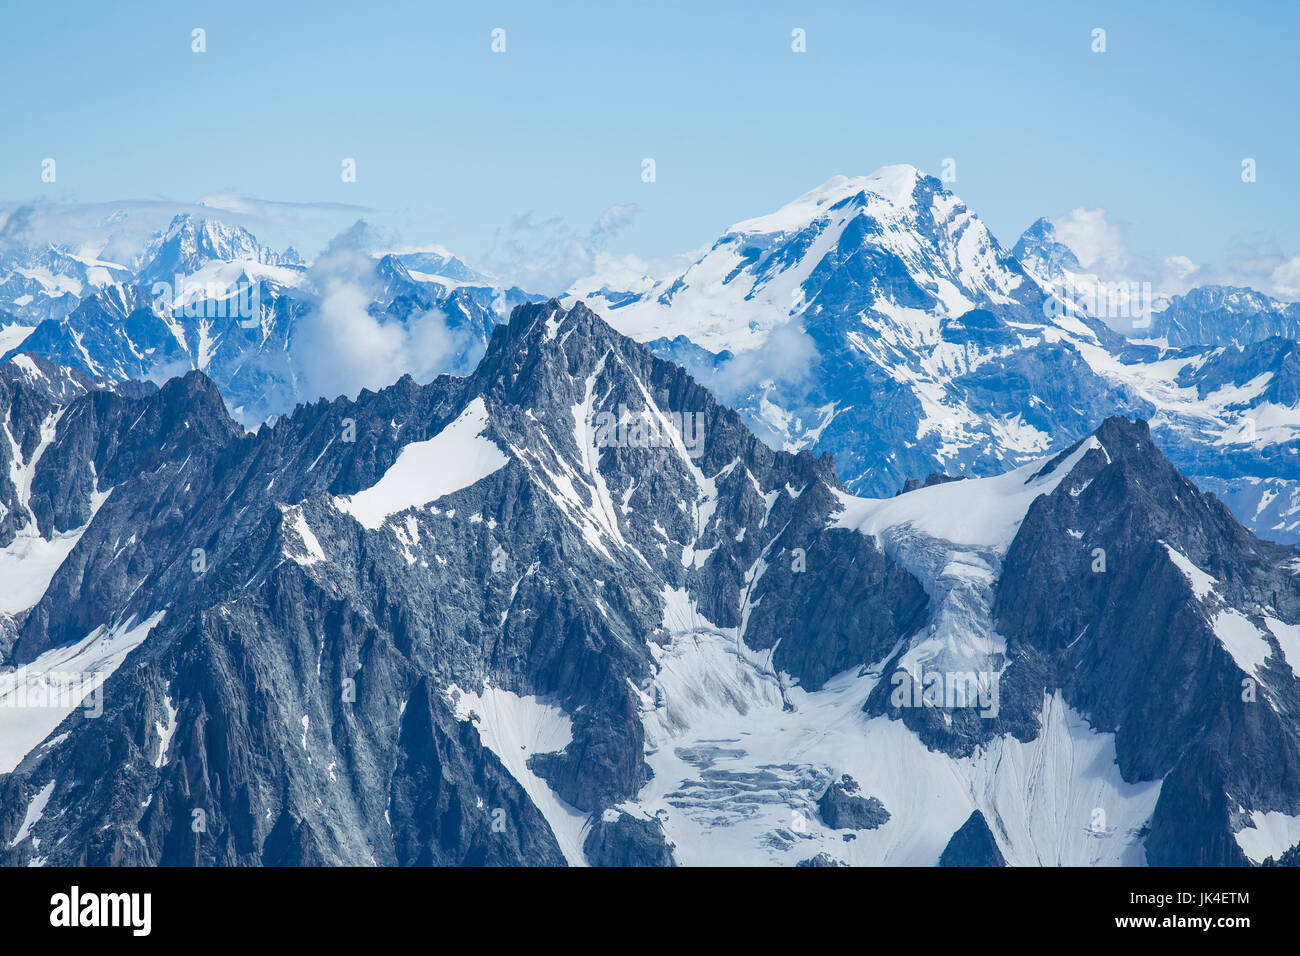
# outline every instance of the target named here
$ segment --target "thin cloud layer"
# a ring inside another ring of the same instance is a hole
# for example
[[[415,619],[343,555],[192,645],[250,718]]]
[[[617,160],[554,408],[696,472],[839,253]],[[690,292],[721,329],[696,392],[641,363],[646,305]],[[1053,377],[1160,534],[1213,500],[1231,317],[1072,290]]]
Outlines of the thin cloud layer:
[[[212,218],[250,230],[262,243],[275,247],[294,245],[301,250],[317,247],[366,209],[341,203],[291,203],[223,193],[206,196],[197,202],[181,202],[166,200],[127,200],[98,203],[60,202],[0,203],[0,252],[13,247],[42,248],[50,244],[126,266],[135,265],[149,241],[177,215],[186,214],[202,218]]]
[[[523,289],[549,295],[559,295],[571,288],[575,281],[596,271],[598,258],[611,240],[634,221],[637,211],[636,203],[610,205],[585,233],[577,232],[561,217],[538,220],[530,211],[514,217],[509,223],[495,232],[492,245],[484,258],[484,269]]]

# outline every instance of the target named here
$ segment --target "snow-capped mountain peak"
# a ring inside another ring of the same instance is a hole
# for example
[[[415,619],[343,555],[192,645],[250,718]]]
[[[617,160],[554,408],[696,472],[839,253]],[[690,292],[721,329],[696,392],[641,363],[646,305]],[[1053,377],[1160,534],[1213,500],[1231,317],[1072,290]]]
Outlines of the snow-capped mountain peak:
[[[65,667],[94,668],[103,678],[102,712],[91,720],[71,706],[23,722],[0,716],[0,863],[258,864],[568,863],[602,865],[728,863],[974,864],[985,858],[1030,865],[1245,863],[1281,857],[1300,835],[1296,789],[1300,595],[1294,549],[1258,542],[1160,456],[1144,423],[1113,418],[1062,454],[997,478],[941,483],[877,501],[846,496],[829,458],[770,451],[684,371],[613,330],[587,308],[547,302],[516,308],[473,373],[303,406],[251,436],[230,421],[214,383],[196,371],[158,388],[98,390],[25,357],[0,371],[0,499],[17,519],[0,525],[7,551],[65,545],[16,615],[0,619],[0,699]],[[989,821],[982,856],[961,839],[972,819]],[[424,824],[439,800],[460,808],[436,828]],[[196,851],[190,826],[198,802],[209,826]],[[497,806],[513,821],[505,838],[490,835]],[[238,760],[257,746],[274,759]]]
[[[836,176],[772,213],[735,224],[685,271],[636,294],[574,288],[573,297],[584,297],[623,333],[645,341],[682,335],[708,351],[738,354],[761,347],[773,330],[792,322],[799,325],[833,300],[839,314],[898,330],[910,340],[921,326],[935,331],[941,318],[956,318],[976,307],[1011,306],[1027,321],[1044,322],[1043,295],[977,216],[936,178],[907,165],[895,165],[861,177]]]
[[[12,313],[33,326],[43,318],[64,316],[76,306],[79,298],[111,284],[129,279],[130,271],[120,264],[101,260],[95,247],[75,249],[48,242],[36,247],[10,241],[0,244],[0,310]]]
[[[394,250],[391,254],[407,268],[417,280],[426,281],[431,279],[445,285],[456,284],[493,285],[493,278],[470,268],[466,263],[442,246],[431,245],[416,249]]]
[[[1041,217],[1025,230],[1013,248],[1013,252],[1023,265],[1036,274],[1054,280],[1064,279],[1067,273],[1081,273],[1082,268],[1073,250],[1061,240],[1052,221],[1045,217]]]
[[[774,212],[737,223],[729,229],[727,233],[773,234],[803,229],[827,210],[845,201],[860,195],[868,197],[865,204],[881,207],[906,207],[914,204],[917,184],[928,177],[914,166],[902,164],[882,167],[870,175],[853,177],[836,175]]]
[[[244,262],[270,266],[286,266],[292,264],[278,253],[264,246],[244,227],[184,213],[176,215],[167,228],[148,244],[142,257],[143,266],[139,274],[144,281],[167,281],[178,275],[192,275],[211,262]]]

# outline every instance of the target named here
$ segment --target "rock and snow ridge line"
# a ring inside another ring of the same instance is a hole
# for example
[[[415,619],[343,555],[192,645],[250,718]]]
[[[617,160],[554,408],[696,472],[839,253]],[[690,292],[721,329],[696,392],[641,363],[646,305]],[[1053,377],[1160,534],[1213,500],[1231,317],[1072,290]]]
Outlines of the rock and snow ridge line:
[[[581,358],[581,364],[564,364],[565,374],[576,374],[573,381],[567,384],[573,386],[572,394],[567,394],[555,403],[559,407],[547,409],[539,405],[530,406],[529,410],[538,412],[537,418],[546,418],[546,428],[538,428],[535,435],[531,426],[527,428],[527,435],[522,435],[517,431],[513,433],[517,442],[524,437],[535,439],[533,445],[539,448],[548,443],[557,446],[556,459],[568,462],[577,474],[586,474],[594,483],[594,473],[599,470],[599,461],[588,455],[588,442],[577,433],[581,432],[589,438],[589,433],[583,431],[583,426],[590,423],[589,413],[594,406],[594,400],[609,397],[597,378],[588,383],[588,377],[593,366],[599,364],[605,355],[603,369],[618,370],[623,367],[614,359],[614,355],[605,346],[605,342],[597,341],[592,349],[585,350],[580,354],[572,350],[581,343],[581,336],[575,337],[575,321],[569,319],[569,324],[553,314],[549,317],[557,321],[535,322],[536,339],[529,339],[530,345],[537,339],[542,340],[538,348],[556,350],[568,348],[572,351],[563,353],[566,358]],[[952,536],[954,540],[972,549],[997,549],[1000,545],[1004,547],[1007,534],[1015,534],[1011,525],[1023,520],[1023,508],[1027,508],[1043,493],[1048,493],[1048,483],[1053,488],[1058,486],[1064,474],[1071,470],[1058,462],[1054,467],[1041,469],[1023,477],[1021,482],[1003,481],[1004,486],[996,484],[997,479],[988,479],[985,483],[968,485],[964,488],[947,490],[945,494],[977,494],[978,499],[995,498],[998,502],[998,507],[990,510],[989,521],[952,526],[935,525],[930,530]],[[498,408],[495,402],[483,402],[482,423],[475,414],[468,414],[475,403],[463,401],[468,392],[463,392],[452,398],[448,398],[445,405],[440,405],[435,421],[446,421],[449,417],[452,423],[462,422],[464,427],[464,438],[476,443],[480,440],[491,442],[498,452],[503,453],[500,442],[505,440],[502,433],[509,433],[510,427],[508,422],[503,421],[498,429],[498,422],[488,420],[486,409],[492,406],[494,415]],[[714,516],[725,512],[726,504],[718,501],[717,490],[720,486],[726,470],[717,471],[711,466],[706,470],[702,470],[699,477],[690,475],[697,492],[696,499],[701,505],[700,512],[704,512],[707,506],[708,514],[701,514],[700,523],[697,527],[696,551],[703,550],[704,541],[699,540],[698,533],[706,531]],[[691,759],[681,758],[688,767],[701,770],[700,778],[706,782],[719,779],[713,772],[722,769],[733,770],[743,775],[760,771],[765,767],[756,767],[745,758],[732,754],[721,755],[692,751]],[[318,530],[324,538],[330,529],[317,527],[314,531],[310,525],[301,524],[291,519],[288,526],[296,532],[306,556],[300,563],[320,563],[319,554],[335,554],[334,541],[326,540],[323,544],[316,534]],[[1041,830],[1042,840],[1037,835],[1027,842],[1019,836],[1006,843],[1003,848],[1008,858],[1044,860],[1062,859],[1043,849],[1056,823]],[[883,516],[874,510],[862,520],[868,521],[868,528],[874,527],[883,531],[909,524],[915,524],[916,518],[914,514],[910,514],[902,501],[884,501],[869,505],[863,508],[898,509]],[[353,501],[367,490],[375,488],[377,482],[385,481],[410,446],[424,444],[419,442],[408,442],[397,447],[385,449],[385,457],[376,462],[376,474],[359,482],[366,487],[348,497]],[[490,744],[495,738],[498,742],[496,746],[503,750],[515,748],[518,734],[511,736],[506,726],[494,726],[489,723],[481,725],[479,736],[490,751],[496,749]],[[419,469],[400,469],[388,485],[402,491],[407,501],[415,502],[430,490],[419,482],[396,481],[404,474],[424,478]],[[686,627],[691,630],[690,644],[706,640],[705,635],[711,633],[721,633],[724,639],[729,639],[725,629],[713,626],[697,609],[692,615],[687,615]],[[611,493],[603,498],[589,498],[585,501],[576,502],[586,508],[599,508],[601,514],[608,514],[611,507],[615,518],[624,511],[625,498],[620,505],[619,496]],[[526,712],[533,715],[525,718],[531,727],[533,723],[541,724],[531,705],[509,702],[509,706],[503,704],[494,708],[497,718],[507,723],[517,718],[509,716],[512,713]],[[658,811],[662,809],[670,813],[670,821],[674,827],[679,826],[683,829],[670,830],[670,835],[674,833],[689,835],[692,831],[684,819],[672,817],[670,808],[674,806],[673,801],[682,802],[685,798],[670,792],[664,795],[663,802],[666,806],[656,806],[654,816],[658,818]],[[999,805],[1008,806],[987,802],[962,803],[956,800],[946,811],[956,817],[961,809],[969,810],[973,806],[981,809],[990,820],[993,826],[997,825],[994,809]],[[526,764],[521,768],[514,768],[511,772],[512,777],[527,791],[529,786],[537,783],[531,779],[532,768]],[[1070,755],[1077,752],[1063,747],[1056,749],[1048,759],[1057,767],[1068,767],[1073,759]],[[1137,796],[1141,798],[1136,803],[1128,799],[1134,794],[1121,794],[1120,803],[1129,806],[1134,819],[1140,819],[1142,808],[1141,800],[1151,795],[1149,789]],[[710,733],[723,726],[719,717],[712,712],[717,708],[710,706],[701,718],[706,726],[700,733]],[[543,746],[535,746],[536,755],[543,756],[557,753],[552,744],[563,747],[562,735],[557,733],[554,741],[548,737]],[[502,368],[507,380],[512,373],[510,363],[520,356],[513,351],[496,357],[503,359]],[[578,710],[561,716],[567,717],[569,734],[574,734],[576,725],[582,716]],[[1081,793],[1079,800],[1097,799],[1104,792],[1104,787],[1094,794],[1090,783]],[[537,791],[539,795],[535,800],[530,794],[530,799],[549,820],[552,814],[546,808],[537,804],[538,799],[545,801],[549,799],[544,791]],[[758,742],[753,742],[748,750],[744,741],[740,741],[734,746],[729,745],[727,749],[744,750],[748,753],[758,753]],[[680,777],[678,782],[690,785],[687,789],[700,793],[709,787],[696,787],[692,781],[697,779],[693,776],[689,779]],[[708,566],[707,559],[691,560],[693,571],[702,571]],[[438,430],[434,437],[426,440],[437,444],[449,430],[448,426]],[[1032,798],[1026,797],[1026,802],[1042,805],[1036,802],[1045,799],[1041,791],[1036,790]],[[942,841],[942,834],[929,833],[923,839],[932,843]],[[316,458],[320,453],[317,446],[305,457],[301,457],[302,463]],[[745,662],[736,660],[734,654],[717,658],[740,666]],[[637,380],[635,375],[623,381],[625,387],[637,388]],[[793,686],[787,675],[779,680],[786,680],[786,696],[791,696]],[[572,838],[566,838],[570,852],[574,842],[582,835],[579,830]],[[1127,812],[1112,808],[1112,815],[1119,814],[1119,819],[1129,819]],[[371,520],[377,520],[382,524],[392,512],[386,512],[381,516],[371,516]],[[186,735],[182,733],[172,738],[172,746],[180,746],[176,741],[184,741]],[[1094,448],[1081,446],[1075,449],[1075,454],[1086,454]],[[729,694],[728,707],[736,700],[744,701],[746,697],[742,694],[738,697]],[[972,502],[964,499],[960,503],[962,507],[974,507],[979,501]],[[704,763],[712,759],[713,763],[710,767],[698,767],[691,760]],[[792,497],[805,493],[797,487],[788,490]],[[485,426],[493,426],[493,438],[489,439],[485,434]],[[679,716],[682,712],[680,694],[674,710]],[[882,831],[883,835],[896,839],[898,831]],[[691,459],[687,456],[681,459],[682,467],[689,468]],[[758,531],[752,524],[744,528],[752,535],[757,535]],[[720,764],[722,760],[737,762],[730,767],[723,768]],[[454,490],[450,493],[462,492],[475,486],[471,484]],[[1078,715],[1071,715],[1065,723],[1078,723]],[[816,779],[820,771],[815,764],[810,779]],[[1026,757],[1026,763],[1036,765],[1038,757]],[[552,830],[564,826],[563,822],[550,822]],[[1075,849],[1069,848],[1065,858],[1074,859]],[[319,728],[324,723],[313,718],[310,725]],[[701,486],[710,482],[714,488],[712,493]],[[680,749],[691,749],[691,741],[685,741]],[[705,676],[713,674],[717,669],[704,668]],[[759,670],[754,680],[759,681],[766,672]],[[896,761],[901,767],[909,763],[908,758]],[[384,414],[381,426],[389,424],[389,416]],[[334,411],[340,413],[349,406],[344,404]],[[755,491],[762,497],[764,487],[756,487]],[[1069,461],[1070,453],[1060,457],[1062,462]],[[281,477],[286,480],[292,476],[284,472],[280,472]],[[815,709],[823,713],[829,711],[810,705],[809,709]],[[165,728],[169,726],[168,721],[160,720],[159,724]],[[394,419],[392,427],[401,431],[398,422]],[[726,466],[738,475],[735,464]],[[597,609],[597,613],[608,613],[610,608],[606,607],[602,610]],[[901,732],[899,727],[891,727],[889,732]],[[582,414],[574,414],[572,410],[576,405]],[[901,825],[907,822],[902,816],[897,816]],[[864,852],[862,859],[869,860],[872,856]],[[777,696],[781,697],[781,686],[776,686]],[[842,704],[848,698],[840,697],[836,700]],[[680,621],[675,625],[679,631],[683,628]],[[288,573],[297,573],[291,564]],[[774,734],[786,732],[781,729],[775,729]],[[790,782],[798,783],[803,778],[797,778]],[[563,817],[556,816],[554,820],[563,821]],[[676,461],[676,458],[666,458],[665,461]],[[1044,716],[1044,723],[1051,723],[1048,718]],[[155,755],[151,752],[148,759],[154,759]],[[557,380],[554,384],[558,386],[564,384]],[[863,686],[856,689],[865,691],[867,687]],[[939,773],[949,772],[941,767]],[[556,830],[557,839],[563,835]],[[575,447],[568,447],[571,439]],[[766,758],[762,758],[761,762],[766,766]],[[814,733],[818,728],[807,728]],[[909,733],[908,747],[912,746]],[[665,694],[669,693],[669,688],[664,687]],[[737,738],[744,735],[738,730]],[[601,539],[608,546],[609,540]],[[515,412],[523,406],[515,406]],[[524,699],[528,695],[516,695]],[[1072,813],[1067,815],[1070,819],[1074,818]],[[661,746],[660,754],[666,753]],[[951,483],[960,486],[966,483]],[[305,723],[302,729],[309,729]],[[1004,810],[1004,816],[1011,812]],[[1092,803],[1094,807],[1102,804]],[[729,643],[734,649],[736,644]],[[500,408],[504,413],[508,409]],[[315,548],[311,545],[315,539]],[[665,620],[665,629],[669,622]],[[916,847],[909,847],[908,852]],[[495,474],[494,470],[487,475]],[[684,642],[683,649],[688,647]],[[1112,754],[1109,762],[1113,762]],[[337,531],[337,524],[333,530]],[[923,855],[919,849],[918,854]]]
[[[420,507],[476,483],[504,466],[508,462],[500,447],[482,435],[488,421],[487,409],[481,397],[475,397],[453,422],[432,438],[404,446],[395,462],[374,485],[354,494],[336,497],[334,501],[339,509],[352,515],[368,530],[377,530],[392,515],[414,507]]]
[[[1089,321],[1046,316],[1029,300],[1053,287],[1000,246],[974,214],[938,181],[909,166],[887,166],[868,176],[834,178],[772,213],[737,223],[688,269],[632,296],[602,282],[574,285],[573,295],[595,290],[589,301],[624,331],[646,341],[682,335],[704,349],[762,356],[772,334],[802,341],[831,315],[842,326],[843,346],[916,402],[916,422],[870,455],[884,460],[921,445],[930,462],[856,467],[841,453],[842,478],[860,493],[888,494],[906,477],[933,470],[993,475],[1048,451],[1053,442],[1076,437],[1099,418],[1075,424],[1063,401],[1046,412],[1029,397],[990,405],[958,379],[1058,346],[1079,357],[1105,389],[1130,401],[1104,410],[1151,418],[1171,445],[1221,447],[1241,462],[1242,473],[1275,486],[1228,501],[1241,520],[1277,540],[1300,539],[1300,459],[1284,443],[1300,443],[1300,413],[1293,405],[1249,396],[1265,383],[1242,383],[1201,396],[1182,378],[1197,362],[1149,349],[1126,354]],[[862,402],[832,393],[803,408],[796,387],[766,383],[763,358],[732,404],[752,401],[747,420],[773,447],[842,450],[870,442],[866,428],[851,422]],[[163,230],[148,264],[162,266],[161,245],[182,257],[216,255],[199,269],[258,277],[292,288],[296,265],[270,265],[277,257],[235,228],[205,218]],[[241,420],[252,425],[273,413],[224,376],[223,364],[249,343],[208,323],[206,328],[171,327],[178,360],[208,369],[224,385]],[[391,257],[408,286],[432,277],[447,288],[476,280],[437,248],[425,254],[395,251]],[[951,341],[971,309],[990,309],[1006,320],[1004,331],[1022,341],[989,347],[975,339]],[[111,360],[91,338],[82,336],[64,359],[110,375],[147,373],[145,360]],[[281,316],[263,315],[256,337],[280,349]],[[159,343],[130,340],[120,348],[147,352],[164,348]],[[1250,298],[1235,293],[1206,299],[1208,306]],[[861,301],[844,299],[858,284],[868,288]],[[1199,483],[1224,477],[1188,471]],[[896,263],[907,276],[887,275]],[[272,364],[283,355],[257,355]],[[420,267],[449,272],[440,278]],[[1178,460],[1186,470],[1194,454]]]

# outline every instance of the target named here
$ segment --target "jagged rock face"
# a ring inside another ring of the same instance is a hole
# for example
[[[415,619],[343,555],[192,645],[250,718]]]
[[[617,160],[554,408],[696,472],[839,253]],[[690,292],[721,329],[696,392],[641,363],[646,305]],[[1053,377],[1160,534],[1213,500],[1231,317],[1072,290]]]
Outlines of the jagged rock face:
[[[108,674],[96,706],[55,710],[0,767],[0,862],[114,864],[536,864],[659,865],[707,862],[925,863],[1257,862],[1285,857],[1300,788],[1295,776],[1299,595],[1291,579],[1296,551],[1256,540],[1161,457],[1143,424],[1114,419],[1057,457],[996,478],[929,482],[894,498],[857,499],[838,481],[831,458],[772,451],[687,373],[613,330],[589,309],[524,304],[495,332],[475,373],[307,405],[251,434],[235,425],[212,381],[195,371],[160,388],[117,389],[55,372],[5,371],[13,461],[32,462],[33,481],[0,486],[40,535],[78,534],[38,598],[10,618],[0,698],[26,677],[95,667]],[[994,701],[896,701],[894,677],[910,669],[987,672],[1001,681]]]
[[[291,411],[300,402],[314,400],[325,385],[312,372],[319,359],[310,321],[320,314],[333,273],[320,277],[308,272],[292,250],[282,254],[263,246],[242,227],[180,215],[147,247],[139,269],[110,271],[111,282],[79,287],[66,308],[53,310],[47,295],[40,310],[24,308],[19,315],[35,328],[4,347],[4,359],[19,354],[39,354],[62,365],[114,382],[136,379],[162,380],[192,369],[202,370],[216,382],[234,416],[249,427]],[[366,302],[365,311],[377,322],[392,330],[410,330],[434,315],[446,341],[437,343],[443,369],[468,370],[474,366],[494,328],[515,305],[541,299],[515,288],[497,289],[453,257],[387,255],[349,279]],[[423,332],[410,332],[416,350],[433,346]],[[441,270],[436,274],[409,271],[405,262]],[[419,356],[412,356],[412,367],[421,368]]]
[[[1134,341],[1105,355],[1084,348],[1084,359],[1115,387],[1121,404],[1101,415],[1138,413],[1153,422],[1155,442],[1177,467],[1202,488],[1221,495],[1239,520],[1262,537],[1284,543],[1300,543],[1300,460],[1294,427],[1297,396],[1294,339],[1300,335],[1300,305],[1284,303],[1247,288],[1204,286],[1170,298],[1150,290],[1135,292],[1136,284],[1107,282],[1085,272],[1048,220],[1039,220],[1016,243],[1015,253],[1028,272],[1057,295],[1124,327]],[[1149,312],[1129,330],[1134,301]]]
[[[1116,413],[1150,419],[1161,451],[1201,487],[1219,494],[1245,525],[1271,541],[1300,543],[1300,406],[1293,365],[1268,338],[1297,336],[1297,309],[1246,288],[1204,287],[1167,302],[1133,342],[1112,332],[1108,284],[1086,273],[1047,220],[1038,220],[1008,252],[959,198],[912,167],[898,166],[865,177],[833,179],[773,214],[736,224],[683,274],[620,291],[598,283],[576,290],[616,326],[689,370],[773,447],[834,454],[841,479],[857,494],[887,495],[924,473],[994,475],[1061,449]],[[81,258],[57,247],[0,249],[0,310],[0,354],[35,354],[112,381],[167,378],[198,367],[216,382],[235,418],[249,428],[288,413],[299,403],[360,386],[319,370],[322,304],[329,277],[306,269],[294,252],[275,253],[239,227],[182,215],[158,235],[135,268]],[[477,274],[444,250],[388,254],[366,268],[354,291],[370,318],[413,344],[402,353],[416,378],[473,369],[497,323],[516,305],[540,299]],[[167,308],[156,289],[180,279],[187,290]],[[1078,315],[1060,312],[1065,299],[1083,309]]]
[[[50,440],[58,408],[72,398],[85,392],[93,384],[86,377],[61,369],[37,356],[19,364],[7,363],[0,365],[0,407],[5,410],[4,441],[0,441],[0,545],[9,545],[19,530],[40,520],[33,510],[30,493],[40,462],[39,452],[43,453]]]
[[[797,867],[817,868],[828,867],[840,867],[849,865],[833,857],[829,853],[822,852],[796,864]]]
[[[177,480],[216,466],[219,449],[239,435],[211,381],[195,373],[139,398],[102,390],[91,392],[62,409],[55,436],[41,457],[37,478],[32,483],[32,511],[52,534],[84,527],[73,551],[58,568],[38,604],[27,615],[12,654],[14,664],[27,664],[49,648],[80,639],[97,626],[124,619],[122,601],[129,580],[138,574],[137,581],[169,560],[188,565],[190,553],[182,529],[191,499]],[[130,605],[141,619],[166,604],[162,598],[157,606]],[[178,587],[185,591],[194,578],[180,576]],[[90,520],[106,507],[102,521]]]
[[[852,777],[846,774],[829,786],[817,805],[822,818],[832,829],[868,830],[878,828],[889,820],[890,814],[878,798],[862,796],[860,787]]]
[[[584,843],[584,853],[588,862],[594,866],[676,866],[672,854],[672,846],[667,840],[657,820],[639,818],[615,811],[608,811],[594,822]]]
[[[186,213],[175,216],[164,232],[153,240],[145,250],[139,276],[141,283],[147,285],[156,281],[170,281],[177,275],[192,275],[212,261],[243,261],[265,265],[291,267],[301,265],[295,254],[283,255],[263,246],[245,228],[210,219],[202,219]]]
[[[773,646],[831,585],[872,598],[883,619],[911,624],[920,588],[869,543],[844,531],[829,536],[805,572],[807,591],[780,611],[773,592],[784,579],[762,574],[763,557],[827,520],[838,486],[829,460],[771,452],[683,372],[618,335],[583,308],[564,313],[553,304],[521,308],[497,333],[475,376],[418,386],[409,379],[351,402],[319,403],[248,436],[233,426],[212,384],[195,372],[146,397],[84,395],[68,406],[61,422],[99,421],[100,440],[118,454],[87,454],[110,495],[19,631],[12,660],[27,665],[97,629],[153,624],[131,667],[118,669],[105,685],[103,718],[70,715],[61,747],[33,755],[5,780],[3,831],[12,841],[32,794],[53,783],[64,841],[24,842],[8,852],[87,862],[364,862],[397,863],[548,862],[581,859],[585,843],[553,835],[520,780],[554,793],[581,821],[635,795],[646,781],[640,691],[652,681],[668,593],[681,593],[710,621],[739,628],[755,647]],[[513,706],[556,712],[557,739],[484,746],[472,728]],[[600,827],[590,846],[601,861],[666,862],[642,819]],[[483,466],[463,488],[406,492],[463,459]],[[866,664],[868,647],[838,621],[834,666]],[[810,687],[828,673],[824,659],[805,653]],[[887,647],[905,634],[875,623],[875,640]],[[414,451],[435,456],[409,472],[400,462]],[[94,747],[96,772],[88,786],[83,765]],[[663,423],[683,411],[692,418],[685,429]],[[193,811],[203,810],[204,830],[195,841]]]
[[[1006,863],[982,813],[977,809],[953,835],[940,858],[939,867],[1004,867]]]
[[[263,324],[276,329],[276,311],[291,308],[290,302],[280,300],[280,291],[264,283],[256,287],[262,310],[252,311],[254,299],[251,289],[244,297],[250,308],[248,318],[238,315],[239,299],[221,300],[219,316],[215,302],[210,308],[202,301],[187,317],[182,307],[170,308],[146,286],[118,285],[90,294],[66,315],[40,322],[11,354],[39,354],[87,374],[116,381],[160,375],[164,378],[192,367],[220,366],[214,361],[223,353],[245,353],[260,343]],[[249,329],[242,322],[253,323]]]
[[[288,412],[304,398],[301,380],[308,359],[296,348],[301,328],[318,304],[312,293],[273,282],[246,278],[232,280],[231,290],[218,299],[201,299],[171,308],[144,286],[116,286],[86,298],[69,315],[41,322],[6,358],[19,354],[38,354],[87,374],[117,382],[138,378],[166,378],[194,367],[211,376],[240,420],[251,425]],[[529,300],[515,289],[498,297],[488,288],[459,288],[450,291],[393,274],[392,281],[376,287],[377,297],[369,309],[378,322],[402,325],[435,310],[460,349],[446,360],[453,367],[463,367],[479,355],[499,318],[496,310]]]
[[[1036,222],[1008,253],[960,199],[911,167],[887,167],[868,177],[833,179],[774,213],[735,225],[683,273],[646,287],[614,292],[595,280],[573,289],[621,331],[651,344],[657,354],[684,365],[741,413],[749,427],[775,447],[832,453],[844,483],[857,494],[883,496],[930,472],[977,476],[997,475],[1066,447],[1114,414],[1152,420],[1157,444],[1176,466],[1203,487],[1217,492],[1224,480],[1254,479],[1258,487],[1226,499],[1238,519],[1264,537],[1284,543],[1300,542],[1300,457],[1296,453],[1297,402],[1292,372],[1263,339],[1296,336],[1296,309],[1249,290],[1206,287],[1166,302],[1130,284],[1106,282],[1087,273],[1047,219]],[[1130,328],[1140,341],[1125,340],[1109,326]],[[1239,360],[1221,350],[1245,347]]]
[[[1300,486],[1296,479],[1296,463],[1300,456],[1300,439],[1289,426],[1285,410],[1300,404],[1300,358],[1294,341],[1275,337],[1237,347],[1218,348],[1183,361],[1175,382],[1210,407],[1218,396],[1231,396],[1223,405],[1232,426],[1218,430],[1220,437],[1211,443],[1214,425],[1203,428],[1201,441],[1185,441],[1169,458],[1206,490],[1235,492],[1224,502],[1261,537],[1285,543],[1296,542],[1297,497]],[[1190,424],[1183,427],[1189,436],[1196,431]]]
[[[125,266],[79,255],[72,250],[49,243],[32,246],[23,241],[25,216],[20,214],[10,218],[0,230],[0,309],[20,317],[26,324],[33,325],[44,319],[59,319],[75,308],[83,295],[100,286],[129,279],[131,272]]]
[[[1295,620],[1300,607],[1294,550],[1259,541],[1238,525],[1218,499],[1203,495],[1153,451],[1146,424],[1109,420],[1067,480],[1032,505],[1008,553],[994,608],[1000,630],[1013,645],[1012,679],[1028,678],[1062,690],[1065,700],[1085,714],[1094,728],[1115,733],[1118,765],[1126,781],[1165,780],[1146,845],[1153,864],[1241,863],[1242,850],[1223,834],[1245,814],[1256,811],[1295,814],[1300,807],[1300,745],[1292,717],[1299,705],[1294,645],[1288,659],[1282,622]]]
[[[5,582],[0,594],[0,665],[11,658],[22,620],[42,597],[61,562],[78,541],[104,498],[99,476],[110,477],[132,467],[141,454],[153,454],[143,427],[129,448],[106,447],[114,438],[101,431],[98,417],[155,391],[152,386],[132,383],[116,393],[107,391],[108,383],[54,365],[39,356],[21,356],[17,361],[0,364],[0,407],[4,414],[0,447],[0,576]]]
[[[1300,398],[1300,358],[1297,354],[1297,343],[1291,338],[1273,336],[1236,348],[1217,349],[1207,355],[1204,361],[1184,368],[1176,380],[1180,386],[1195,388],[1199,397],[1204,398],[1227,387],[1241,387],[1252,381],[1264,380],[1262,386],[1252,390],[1250,398],[1283,407],[1293,406]],[[1281,449],[1271,451],[1275,456],[1282,453]]]
[[[1283,478],[1218,477],[1219,476],[1196,475],[1195,481],[1202,490],[1213,494],[1226,504],[1239,520],[1245,521],[1249,515],[1248,527],[1261,538],[1294,545],[1300,538],[1300,484]]]
[[[1082,272],[1082,268],[1074,252],[1060,238],[1053,223],[1045,217],[1038,219],[1022,234],[1013,247],[1013,254],[1030,271],[1051,281],[1060,282],[1066,280],[1069,274]]]
[[[845,484],[857,494],[892,494],[909,478],[939,469],[952,473],[995,474],[1041,455],[1062,435],[1082,435],[1108,414],[1148,410],[1096,373],[1080,353],[1079,342],[1101,350],[1123,347],[1118,336],[1091,318],[1060,325],[1051,317],[1047,294],[965,205],[934,179],[908,167],[889,167],[868,178],[833,180],[774,214],[733,226],[700,261],[674,280],[633,297],[599,295],[594,305],[619,329],[642,338],[654,329],[656,352],[681,363],[725,394],[755,431],[774,445],[833,453]],[[802,369],[780,334],[783,322],[799,327],[808,352]],[[730,365],[772,371],[735,380]],[[735,300],[729,311],[715,303]]]

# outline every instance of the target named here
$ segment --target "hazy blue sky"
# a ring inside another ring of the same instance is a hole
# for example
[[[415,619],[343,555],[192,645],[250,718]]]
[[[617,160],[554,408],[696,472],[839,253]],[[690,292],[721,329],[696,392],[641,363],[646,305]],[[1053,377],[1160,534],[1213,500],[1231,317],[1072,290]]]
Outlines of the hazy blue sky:
[[[353,204],[404,243],[438,242],[472,259],[505,255],[509,225],[528,212],[538,228],[515,230],[521,248],[590,239],[593,225],[610,206],[636,204],[623,229],[600,234],[611,250],[658,257],[707,244],[730,223],[771,210],[835,174],[862,174],[901,161],[938,173],[945,157],[956,159],[957,191],[1008,246],[1037,216],[1100,208],[1134,251],[1217,263],[1254,255],[1300,256],[1300,2],[873,3],[278,3],[224,1],[190,4],[31,3],[2,9],[0,199],[10,201],[194,200],[217,193],[285,202]],[[274,240],[299,231],[308,252],[355,211],[261,206]],[[1242,158],[1257,160],[1258,182],[1241,182]],[[340,181],[342,158],[356,158],[357,182]],[[190,52],[194,27],[206,29],[207,53]],[[57,182],[40,181],[44,157],[57,159]],[[791,30],[806,30],[807,53],[791,52]],[[506,30],[506,53],[491,53],[491,30]],[[657,182],[640,181],[644,157],[657,161]],[[1093,54],[1091,31],[1105,28],[1107,52]]]

